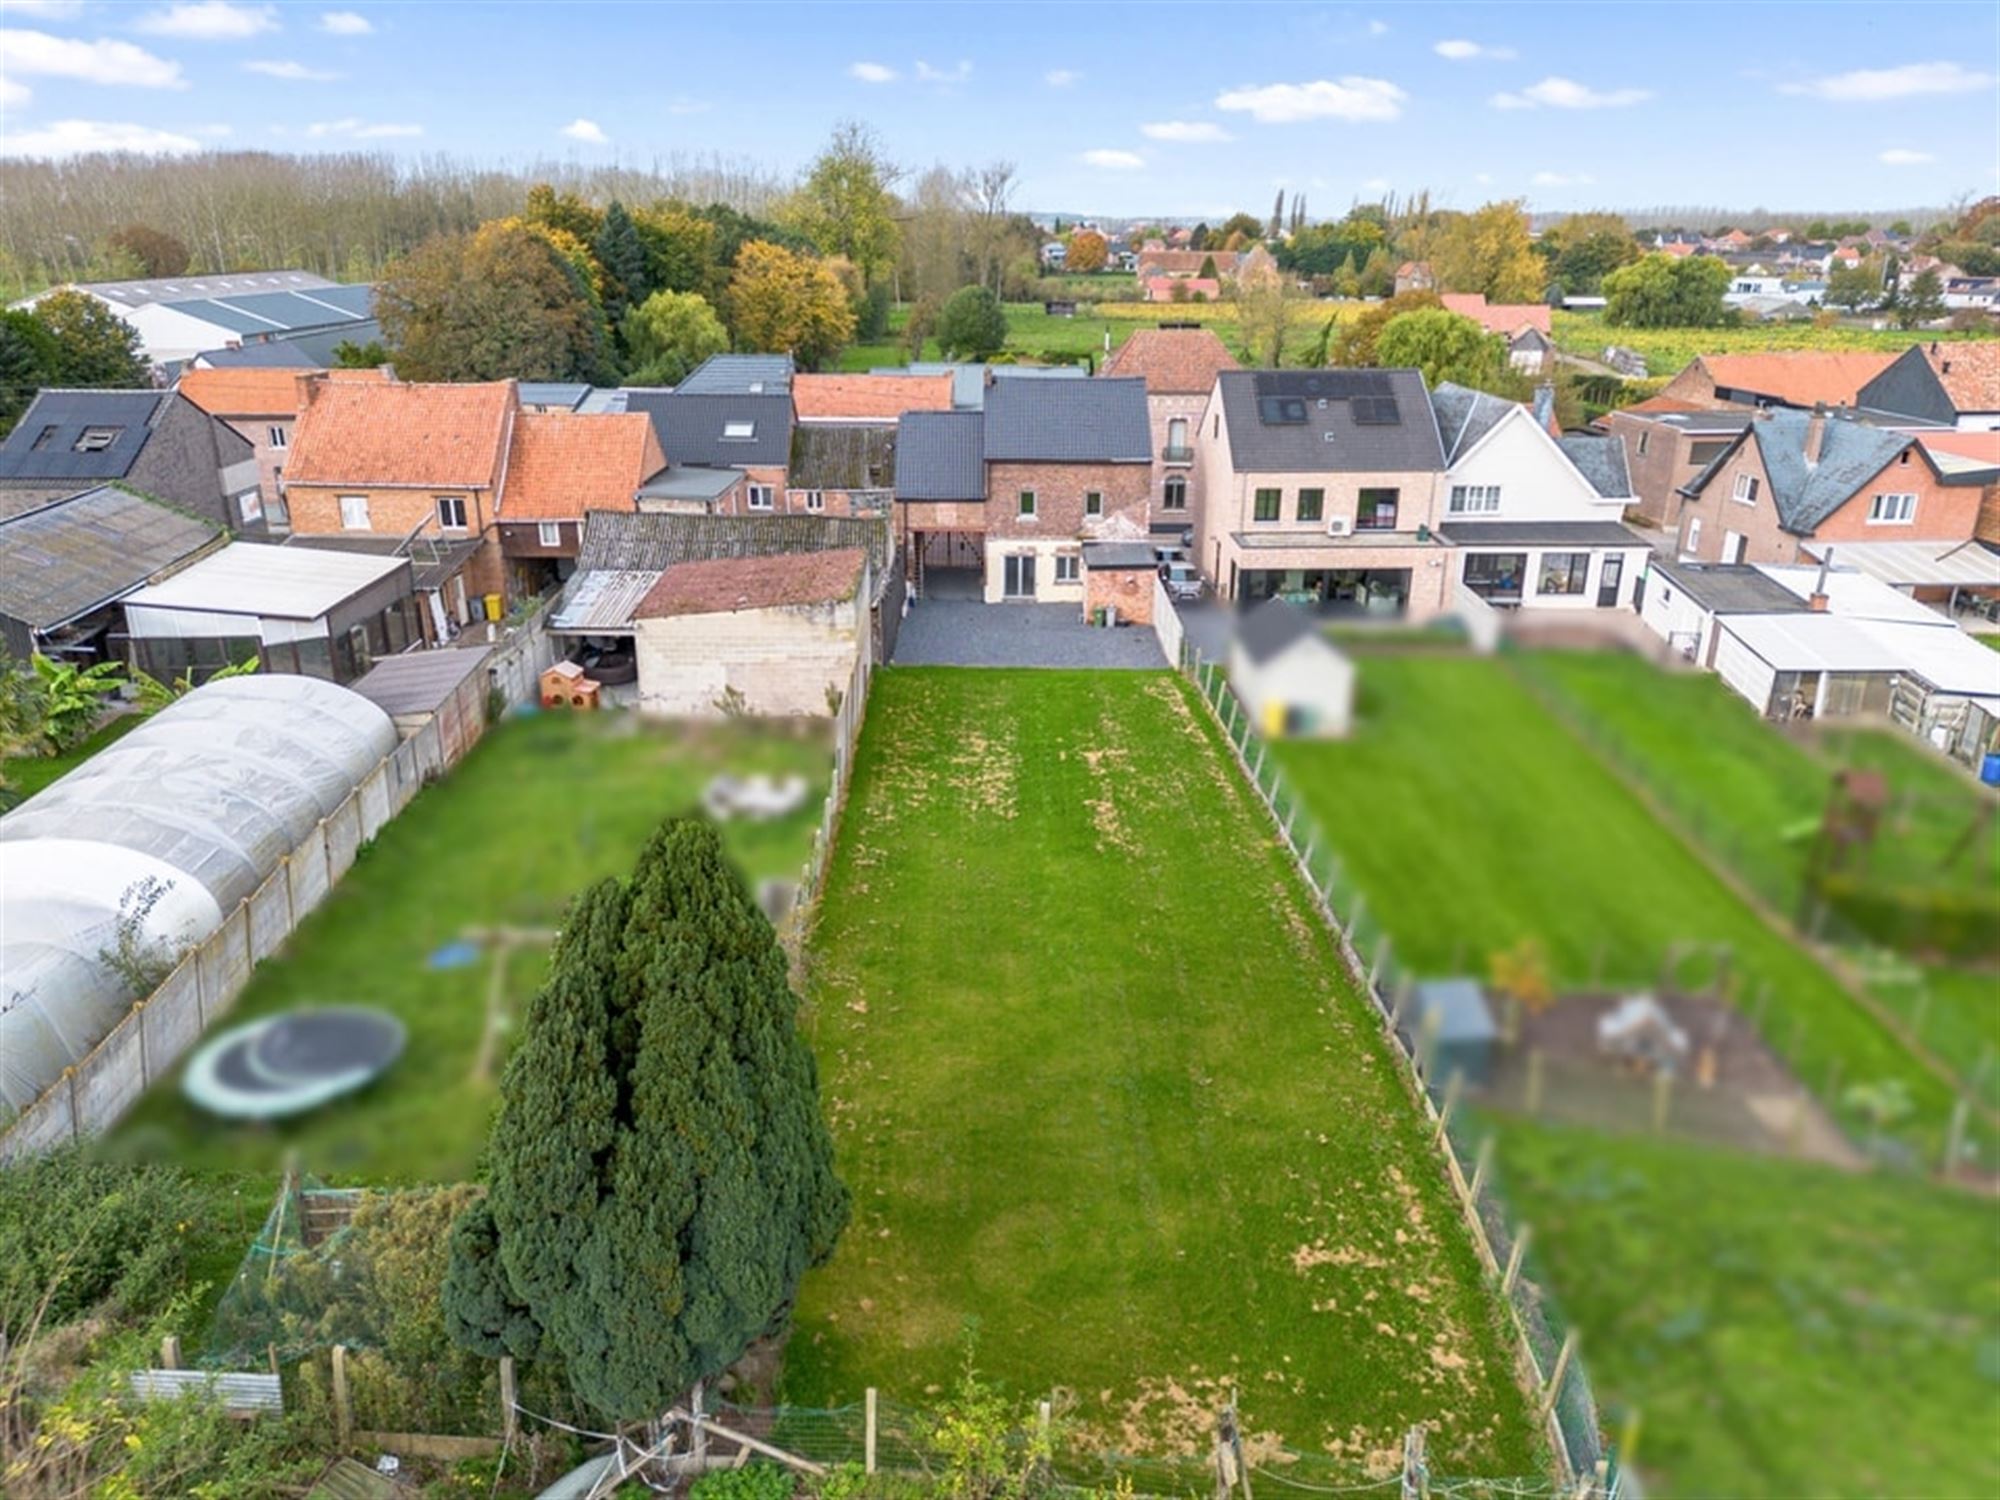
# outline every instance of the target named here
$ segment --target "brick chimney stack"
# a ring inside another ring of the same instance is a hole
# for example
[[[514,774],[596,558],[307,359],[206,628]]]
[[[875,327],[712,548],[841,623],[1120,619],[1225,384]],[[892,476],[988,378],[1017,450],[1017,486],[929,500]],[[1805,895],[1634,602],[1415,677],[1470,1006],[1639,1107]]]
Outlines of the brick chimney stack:
[[[298,414],[303,415],[316,398],[323,380],[321,371],[300,372],[295,378],[296,406]]]
[[[1808,608],[1811,612],[1826,613],[1830,605],[1830,599],[1826,591],[1827,577],[1832,562],[1833,548],[1828,547],[1822,557],[1812,593],[1808,597]]]
[[[1825,403],[1816,403],[1807,425],[1804,444],[1804,458],[1808,466],[1816,466],[1820,460],[1824,443],[1827,412]]]

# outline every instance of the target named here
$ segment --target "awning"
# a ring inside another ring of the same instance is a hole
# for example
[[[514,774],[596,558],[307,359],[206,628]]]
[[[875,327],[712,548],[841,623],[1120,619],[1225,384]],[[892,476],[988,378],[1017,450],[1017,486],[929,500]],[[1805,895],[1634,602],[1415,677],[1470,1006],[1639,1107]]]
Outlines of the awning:
[[[660,578],[662,570],[605,570],[580,572],[571,579],[548,626],[552,632],[583,635],[631,634],[633,613]]]
[[[1898,541],[1829,543],[1817,541],[1804,542],[1802,550],[1818,561],[1830,551],[1837,566],[1850,567],[1893,587],[1947,587],[2000,589],[2000,556],[1973,540],[1953,542]]]

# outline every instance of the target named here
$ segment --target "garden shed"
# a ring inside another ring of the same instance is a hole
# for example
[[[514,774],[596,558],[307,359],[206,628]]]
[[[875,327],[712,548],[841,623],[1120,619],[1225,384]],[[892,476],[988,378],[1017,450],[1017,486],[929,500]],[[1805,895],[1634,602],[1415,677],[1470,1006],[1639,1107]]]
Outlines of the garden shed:
[[[1267,735],[1344,737],[1351,723],[1354,688],[1354,664],[1321,633],[1313,616],[1275,595],[1243,616],[1229,649],[1229,680],[1257,724]]]
[[[68,1067],[84,1058],[141,996],[108,957],[122,946],[169,958],[204,943],[397,747],[396,731],[383,710],[344,688],[302,677],[258,675],[217,681],[198,688],[0,819],[0,1103],[17,1111],[32,1102]],[[133,893],[157,892],[150,906]]]
[[[1482,985],[1470,978],[1451,978],[1418,982],[1399,1029],[1417,1057],[1429,1057],[1428,1078],[1443,1081],[1458,1072],[1469,1086],[1488,1082],[1500,1033]]]

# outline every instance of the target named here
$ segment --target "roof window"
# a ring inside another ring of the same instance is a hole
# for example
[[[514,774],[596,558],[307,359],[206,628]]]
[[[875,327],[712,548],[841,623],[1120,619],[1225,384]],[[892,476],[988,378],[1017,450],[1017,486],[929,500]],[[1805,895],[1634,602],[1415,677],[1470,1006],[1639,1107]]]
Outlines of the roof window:
[[[117,440],[123,429],[119,427],[91,426],[83,429],[73,446],[73,451],[81,453],[91,453],[105,451]]]
[[[731,420],[724,423],[722,434],[724,440],[753,440],[755,435],[755,422],[750,420]]]

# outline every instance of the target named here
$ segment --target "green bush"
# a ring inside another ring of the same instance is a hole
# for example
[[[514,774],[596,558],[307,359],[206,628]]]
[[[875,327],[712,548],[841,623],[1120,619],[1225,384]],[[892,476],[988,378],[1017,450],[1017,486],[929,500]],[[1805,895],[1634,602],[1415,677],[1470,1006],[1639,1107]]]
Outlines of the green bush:
[[[39,1319],[44,1330],[63,1325],[110,1298],[132,1317],[151,1316],[179,1291],[188,1268],[190,1239],[204,1225],[208,1206],[193,1181],[175,1168],[96,1161],[70,1149],[17,1162],[0,1174],[0,1335],[22,1338],[47,1298]]]
[[[789,1500],[797,1487],[791,1471],[775,1464],[752,1463],[738,1469],[716,1471],[700,1477],[690,1489],[690,1500]]]
[[[1944,888],[1896,889],[1864,884],[1851,875],[1836,874],[1823,877],[1819,891],[1831,912],[1875,942],[1898,951],[1954,959],[1986,959],[2000,957],[2000,896],[1992,892]]]

